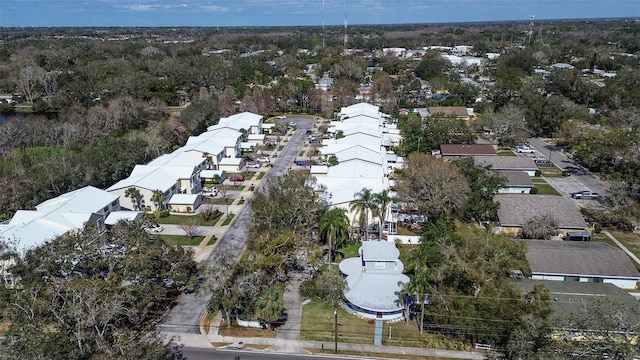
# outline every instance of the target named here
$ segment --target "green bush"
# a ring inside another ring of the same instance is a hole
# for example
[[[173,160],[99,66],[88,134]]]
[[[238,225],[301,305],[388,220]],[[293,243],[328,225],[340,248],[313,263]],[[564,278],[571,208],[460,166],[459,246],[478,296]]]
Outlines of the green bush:
[[[318,294],[315,281],[314,279],[307,279],[302,282],[299,287],[299,292],[301,297],[304,298],[317,298]]]
[[[599,223],[595,223],[594,226],[594,231],[596,234],[600,234],[602,231],[602,227]]]
[[[169,210],[155,210],[153,213],[156,218],[164,218],[169,216],[170,215]]]
[[[537,169],[535,172],[535,176],[538,177],[540,177],[542,174],[541,170]]]
[[[531,188],[531,189],[529,193],[532,194],[538,194],[538,189],[535,187]]]

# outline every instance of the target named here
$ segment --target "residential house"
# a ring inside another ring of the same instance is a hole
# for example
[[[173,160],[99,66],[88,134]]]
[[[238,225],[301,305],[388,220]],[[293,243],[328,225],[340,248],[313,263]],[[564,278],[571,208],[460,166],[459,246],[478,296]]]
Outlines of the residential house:
[[[487,166],[494,170],[502,172],[524,172],[531,177],[535,176],[538,168],[535,162],[531,157],[527,156],[474,156],[475,163],[483,166]]]
[[[339,267],[341,272],[345,275],[348,288],[345,293],[344,307],[348,312],[366,318],[384,320],[394,320],[403,317],[404,306],[399,301],[398,295],[403,284],[409,282],[409,278],[402,273],[404,266],[399,259],[399,251],[393,242],[381,241],[364,241],[358,252],[360,257],[354,258],[348,258],[340,262]]]
[[[202,203],[202,194],[174,194],[167,203],[169,210],[175,212],[185,212],[189,213],[192,212],[199,207]]]
[[[522,171],[506,171],[500,172],[506,179],[506,186],[498,190],[498,193],[525,194],[529,194],[533,187],[533,183],[530,177],[526,172]]]
[[[524,224],[530,219],[544,215],[550,215],[557,221],[559,228],[559,235],[564,235],[568,232],[573,231],[585,231],[590,228],[583,216],[572,200],[561,196],[545,195],[513,194],[499,194],[494,197],[494,200],[501,204],[498,210],[498,217],[500,225],[499,230],[504,233],[517,234],[521,232]]]
[[[164,196],[164,201],[160,207],[164,207],[174,194],[178,194],[182,193],[181,183],[175,173],[166,170],[162,167],[154,166],[136,165],[130,176],[120,181],[105,190],[118,196],[121,200],[122,206],[128,209],[135,209],[133,199],[126,197],[126,193],[129,188],[136,188],[142,196],[142,206],[149,208],[153,210],[158,210],[157,205],[152,200],[155,191],[160,191]]]
[[[242,129],[248,134],[263,134],[262,125],[264,119],[262,115],[260,115],[248,112],[244,112],[242,113],[236,114],[226,117],[220,119],[217,125],[210,126],[207,131],[218,129],[227,128],[239,131]]]
[[[618,248],[602,242],[585,242],[542,240],[523,240],[528,248],[526,256],[530,266],[532,280],[548,280],[574,282],[610,283],[622,289],[635,289],[640,278],[640,273],[625,252]]]
[[[497,155],[497,154],[493,146],[489,144],[442,144],[440,146],[442,158],[446,161],[454,160],[460,157],[469,156],[474,156],[493,157]]]
[[[94,224],[99,232],[106,231],[105,221],[113,213],[118,213],[121,209],[118,196],[91,186],[87,186],[45,201],[36,206],[35,210],[18,210],[8,223],[0,225],[0,238],[10,241],[16,241],[17,251],[24,252],[35,247],[39,246],[68,232],[81,230],[89,224]]]

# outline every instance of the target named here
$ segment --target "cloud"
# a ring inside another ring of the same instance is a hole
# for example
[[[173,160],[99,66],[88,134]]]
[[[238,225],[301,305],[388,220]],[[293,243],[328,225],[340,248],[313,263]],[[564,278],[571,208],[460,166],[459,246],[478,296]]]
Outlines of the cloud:
[[[230,11],[230,8],[222,6],[216,5],[200,5],[199,8],[205,11],[209,12],[213,12],[224,13]]]

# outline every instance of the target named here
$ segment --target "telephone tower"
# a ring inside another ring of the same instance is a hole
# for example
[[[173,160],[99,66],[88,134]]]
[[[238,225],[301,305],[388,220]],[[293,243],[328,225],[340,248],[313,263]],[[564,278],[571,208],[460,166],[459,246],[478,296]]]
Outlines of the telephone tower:
[[[532,43],[533,31],[534,25],[535,15],[533,15],[530,17],[531,23],[530,21],[528,34],[529,40],[528,38],[529,43]]]
[[[322,45],[322,49],[326,48],[325,47],[325,1],[323,0],[322,5]]]
[[[343,51],[343,55],[346,56],[348,55],[348,36],[347,21],[346,2],[345,0],[344,7],[344,35],[343,44],[344,48]]]

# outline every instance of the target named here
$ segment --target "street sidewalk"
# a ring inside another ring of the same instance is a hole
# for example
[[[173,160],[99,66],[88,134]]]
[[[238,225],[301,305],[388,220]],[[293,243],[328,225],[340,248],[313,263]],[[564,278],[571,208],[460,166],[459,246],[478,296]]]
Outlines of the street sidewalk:
[[[191,340],[188,345],[184,342],[185,346],[199,347],[198,344],[202,344],[205,347],[214,346],[210,343],[224,343],[229,345],[218,346],[218,349],[250,349],[254,351],[261,351],[273,353],[286,353],[309,354],[312,352],[305,349],[321,349],[330,350],[335,348],[335,343],[331,342],[310,341],[302,340],[294,340],[275,338],[243,338],[223,336],[218,334],[219,327],[223,317],[218,313],[212,322],[207,336],[208,346],[205,346],[202,340],[202,335],[193,335],[198,339]],[[436,357],[458,359],[485,359],[485,353],[408,347],[388,346],[375,346],[371,344],[362,344],[338,343],[336,348],[340,351],[368,354],[375,353],[379,356],[384,356],[384,354],[395,354]],[[251,349],[251,345],[256,345],[261,347],[266,346],[270,346],[263,350],[255,349]]]

